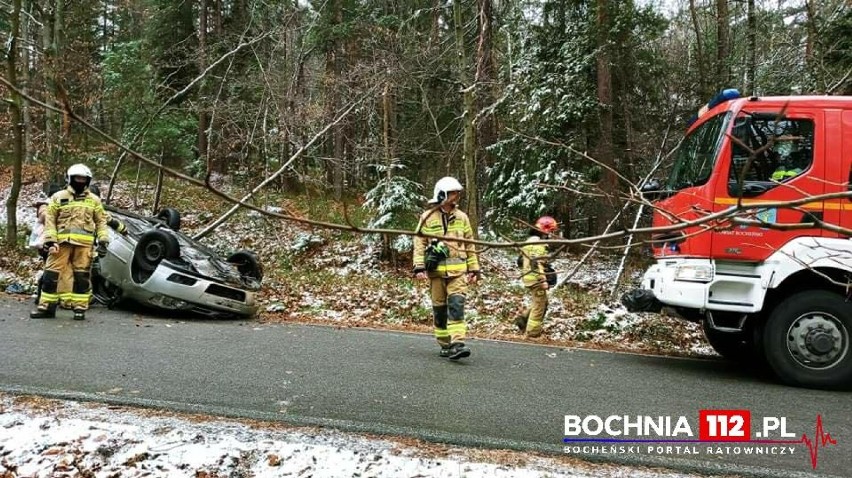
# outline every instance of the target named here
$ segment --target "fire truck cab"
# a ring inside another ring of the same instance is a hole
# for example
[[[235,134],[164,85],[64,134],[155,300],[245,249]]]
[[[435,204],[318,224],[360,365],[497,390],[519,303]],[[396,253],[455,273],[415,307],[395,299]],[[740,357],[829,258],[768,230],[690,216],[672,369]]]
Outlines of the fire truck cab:
[[[813,96],[740,98],[736,90],[725,90],[701,110],[678,150],[671,174],[655,193],[654,228],[686,224],[690,226],[654,235],[654,264],[645,272],[641,286],[685,320],[701,322],[709,343],[721,356],[738,361],[767,364],[782,382],[798,386],[822,388],[848,388],[852,383],[852,220],[852,97]],[[706,222],[707,216],[716,214],[724,217]]]

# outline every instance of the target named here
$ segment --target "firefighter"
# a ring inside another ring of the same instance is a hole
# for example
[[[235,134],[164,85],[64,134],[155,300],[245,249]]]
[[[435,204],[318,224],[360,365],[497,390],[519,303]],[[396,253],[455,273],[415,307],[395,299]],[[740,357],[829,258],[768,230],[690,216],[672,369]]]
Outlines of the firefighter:
[[[540,240],[549,238],[559,228],[555,219],[549,216],[543,216],[538,219],[530,230],[527,244],[522,247],[518,263],[523,273],[522,280],[530,295],[530,308],[520,316],[516,318],[514,322],[521,332],[525,332],[528,337],[539,337],[542,333],[543,322],[548,304],[548,289],[556,284],[556,275],[547,260],[549,252],[546,244],[540,244]]]
[[[44,245],[44,226],[47,210],[48,201],[45,199],[39,199],[32,205],[36,210],[36,217],[28,243],[28,247],[36,250],[43,263],[47,260],[48,253]],[[43,273],[37,280],[36,300],[37,305],[41,293]]]
[[[29,314],[31,318],[54,318],[59,297],[58,290],[58,282],[63,271],[70,268],[73,275],[72,293],[69,297],[74,313],[74,320],[84,320],[91,295],[90,271],[92,256],[92,249],[96,236],[98,241],[98,255],[105,254],[109,239],[106,214],[99,198],[88,190],[92,177],[91,169],[82,164],[75,164],[68,169],[66,175],[66,188],[52,195],[49,201],[45,222],[44,242],[49,252],[43,276],[43,286],[38,308]]]
[[[464,318],[465,295],[469,284],[476,284],[480,273],[480,267],[474,245],[452,241],[453,238],[473,239],[473,231],[468,216],[457,207],[463,188],[457,179],[445,176],[435,184],[433,196],[428,202],[434,206],[421,215],[419,229],[422,233],[441,237],[441,239],[415,237],[413,259],[415,278],[419,280],[429,279],[434,323],[434,334],[440,346],[440,356],[455,360],[470,356],[471,350],[465,343],[467,327]]]
[[[771,176],[771,180],[782,182],[797,176],[804,170],[800,169],[793,164],[793,154],[798,151],[798,146],[795,138],[785,137],[777,139],[772,148],[778,157],[778,166]]]
[[[59,308],[72,310],[75,308],[77,295],[73,290],[73,284],[74,276],[71,268],[66,268],[62,270],[58,283],[57,294],[59,297]],[[126,235],[126,226],[120,221],[112,217],[108,211],[105,211],[108,226],[123,235]],[[100,199],[100,190],[97,184],[89,184],[89,191]]]

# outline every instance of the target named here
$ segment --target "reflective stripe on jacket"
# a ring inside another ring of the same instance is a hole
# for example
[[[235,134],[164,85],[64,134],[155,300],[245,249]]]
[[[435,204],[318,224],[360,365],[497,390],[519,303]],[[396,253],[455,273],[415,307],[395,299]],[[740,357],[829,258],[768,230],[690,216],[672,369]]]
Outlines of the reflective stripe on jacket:
[[[468,216],[457,208],[448,213],[443,212],[440,208],[424,212],[420,219],[422,233],[445,238],[444,242],[449,248],[449,257],[439,262],[437,270],[429,274],[447,277],[455,277],[468,272],[478,272],[480,268],[474,245],[453,241],[452,238],[474,239],[471,225]],[[425,269],[425,253],[431,239],[424,237],[414,237],[413,265],[416,270]]]
[[[80,195],[76,195],[70,186],[65,189],[56,193],[50,198],[45,219],[44,242],[67,243],[84,246],[93,246],[95,235],[99,241],[109,241],[109,234],[107,228],[107,215],[99,198],[95,195],[86,190]]]
[[[771,180],[780,181],[785,179],[794,177],[800,174],[801,170],[796,168],[787,170],[788,169],[778,168],[771,176]]]
[[[544,267],[547,261],[538,259],[548,255],[548,249],[546,244],[538,244],[540,238],[536,236],[530,236],[527,240],[528,244],[522,247],[522,254],[523,258],[522,265],[522,270],[524,274],[522,278],[524,286],[529,287],[546,281],[546,277],[544,273]]]

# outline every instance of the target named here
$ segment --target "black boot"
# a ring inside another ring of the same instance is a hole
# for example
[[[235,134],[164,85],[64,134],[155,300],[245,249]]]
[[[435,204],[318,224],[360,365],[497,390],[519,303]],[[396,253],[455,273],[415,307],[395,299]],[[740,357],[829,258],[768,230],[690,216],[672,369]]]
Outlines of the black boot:
[[[55,304],[50,304],[44,307],[39,307],[35,310],[31,311],[30,316],[31,319],[50,319],[55,318],[57,304],[53,303]]]
[[[521,333],[525,332],[527,324],[527,316],[525,315],[518,315],[514,320],[514,325],[518,328]]]
[[[461,358],[467,357],[471,355],[471,350],[464,343],[458,342],[451,345],[450,349],[450,353],[448,357],[451,360],[457,360]]]
[[[73,319],[76,320],[85,320],[85,310],[81,309],[75,309],[74,312]]]
[[[451,353],[451,349],[448,347],[442,347],[439,353],[440,357],[445,358],[449,357]]]

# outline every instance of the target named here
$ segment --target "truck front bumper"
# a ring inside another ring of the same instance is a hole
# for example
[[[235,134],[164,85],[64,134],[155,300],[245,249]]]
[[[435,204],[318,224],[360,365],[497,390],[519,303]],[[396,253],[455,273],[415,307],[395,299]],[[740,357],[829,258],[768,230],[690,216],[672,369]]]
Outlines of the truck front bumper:
[[[763,278],[764,272],[759,264],[721,263],[707,259],[664,259],[649,267],[642,280],[642,287],[652,291],[658,300],[667,306],[699,310],[724,311],[746,313],[752,313],[761,310],[769,280]]]

